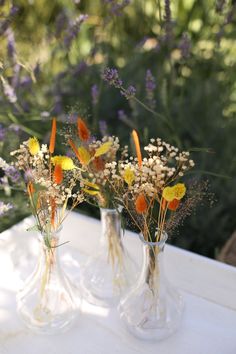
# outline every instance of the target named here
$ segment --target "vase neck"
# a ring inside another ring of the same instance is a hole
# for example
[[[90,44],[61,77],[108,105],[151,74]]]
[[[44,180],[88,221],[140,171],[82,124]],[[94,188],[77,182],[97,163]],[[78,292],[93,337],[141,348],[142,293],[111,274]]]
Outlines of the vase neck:
[[[164,277],[163,276],[163,256],[164,252],[165,242],[161,241],[161,242],[152,243],[147,242],[143,242],[143,261],[142,270],[140,278],[141,283],[145,282],[147,283],[149,287],[153,289],[154,292],[158,287],[158,283],[160,280],[160,276]]]
[[[59,266],[59,257],[58,253],[60,238],[60,233],[58,232],[53,232],[49,233],[45,234],[40,234],[39,240],[40,254],[39,263],[39,267],[47,267],[54,268]]]
[[[122,236],[121,219],[120,213],[115,209],[108,209],[100,208],[101,220],[102,231],[101,238],[101,242],[105,242],[105,243],[109,242],[109,239],[112,238],[121,241]]]

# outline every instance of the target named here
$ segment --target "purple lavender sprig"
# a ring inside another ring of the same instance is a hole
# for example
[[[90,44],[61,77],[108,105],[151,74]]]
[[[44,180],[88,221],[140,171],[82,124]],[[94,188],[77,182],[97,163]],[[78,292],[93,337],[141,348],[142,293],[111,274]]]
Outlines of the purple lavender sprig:
[[[181,52],[181,55],[183,59],[186,59],[190,57],[191,47],[191,40],[188,34],[187,33],[183,33],[180,40],[179,45],[180,46],[178,46]]]
[[[87,14],[83,14],[76,18],[69,26],[66,32],[66,34],[64,38],[64,46],[65,44],[66,48],[70,48],[72,42],[77,36],[80,31],[81,27],[82,24],[87,20],[88,16]]]
[[[4,141],[5,140],[6,132],[6,127],[5,129],[1,123],[0,125],[0,142]]]
[[[107,82],[108,82],[108,84],[115,87],[116,88],[120,89],[120,93],[127,99],[130,99],[134,97],[136,93],[136,91],[135,87],[131,85],[126,88],[126,90],[123,86],[123,83],[119,76],[117,69],[107,67],[102,74],[102,79]]]
[[[136,93],[136,88],[134,86],[130,85],[127,89],[122,89],[120,92],[125,98],[129,100],[130,99],[134,97]]]
[[[107,82],[108,82],[108,84],[117,88],[121,89],[122,87],[123,82],[122,81],[119,77],[118,71],[116,69],[110,68],[107,67],[104,71],[102,75],[103,80]]]
[[[154,98],[154,93],[156,86],[155,79],[150,69],[149,68],[146,72],[145,80],[145,84],[146,96],[148,102],[151,108],[154,109],[156,102]]]
[[[173,36],[173,27],[172,16],[171,11],[170,0],[165,0],[164,13],[164,25],[165,35],[160,39],[167,44],[170,48],[172,46]]]
[[[99,129],[102,136],[103,136],[107,135],[108,131],[108,129],[107,124],[105,120],[100,120],[99,123]]]
[[[97,105],[98,101],[98,99],[99,93],[98,88],[96,84],[94,84],[91,88],[91,92],[92,102],[93,106]]]
[[[10,59],[14,60],[16,56],[15,42],[15,38],[13,30],[10,28],[8,28],[5,33],[7,40],[7,49],[8,55]]]
[[[6,80],[1,76],[2,85],[3,87],[3,91],[7,99],[10,103],[15,103],[17,102],[17,98],[14,88],[9,84],[7,80]]]

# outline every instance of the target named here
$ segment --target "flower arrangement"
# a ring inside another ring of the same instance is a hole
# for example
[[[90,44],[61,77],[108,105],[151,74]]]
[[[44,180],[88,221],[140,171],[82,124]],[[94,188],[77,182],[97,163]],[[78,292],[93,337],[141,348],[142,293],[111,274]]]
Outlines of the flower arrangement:
[[[159,242],[165,229],[175,228],[186,216],[190,214],[197,202],[201,200],[202,196],[202,191],[198,184],[194,182],[194,187],[187,188],[185,184],[179,180],[195,165],[188,151],[180,151],[175,147],[163,141],[159,138],[155,139],[151,139],[149,144],[143,148],[148,157],[142,158],[141,149],[137,132],[134,130],[132,134],[137,157],[131,156],[125,160],[117,163],[119,173],[113,174],[109,181],[110,185],[117,203],[121,204],[127,211],[133,223],[142,234],[146,241]]]
[[[47,247],[51,248],[51,234],[56,232],[60,227],[66,215],[66,210],[69,200],[71,200],[71,210],[84,200],[80,190],[75,191],[73,190],[79,178],[79,174],[71,158],[66,156],[60,156],[54,155],[56,135],[56,119],[52,120],[52,129],[50,141],[50,145],[43,144],[40,146],[38,139],[33,136],[21,144],[19,149],[10,154],[16,158],[15,167],[23,172],[30,204],[34,216],[36,220],[36,225],[34,228],[41,232],[44,237],[44,241]]]
[[[103,208],[117,208],[116,198],[114,198],[113,187],[109,181],[115,177],[119,171],[118,166],[118,155],[120,147],[119,140],[116,136],[105,136],[100,140],[91,137],[91,133],[83,119],[79,117],[77,120],[77,131],[73,138],[69,138],[69,144],[77,158],[77,171],[79,171],[80,185],[85,195],[86,200]],[[123,161],[127,155],[127,147],[123,147],[119,161]],[[76,146],[75,139],[79,140]]]

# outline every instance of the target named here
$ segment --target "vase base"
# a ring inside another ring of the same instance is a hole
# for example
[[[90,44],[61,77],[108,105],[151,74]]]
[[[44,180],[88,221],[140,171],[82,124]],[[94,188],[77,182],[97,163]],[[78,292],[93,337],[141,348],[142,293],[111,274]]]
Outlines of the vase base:
[[[22,310],[24,310],[19,308],[18,311],[18,315],[21,320],[28,329],[34,333],[40,335],[52,335],[67,332],[74,324],[76,320],[78,313],[74,313],[69,316],[67,314],[67,319],[61,318],[61,320],[59,315],[57,318],[53,318],[53,321],[46,321],[48,322],[38,319],[40,318],[30,318],[26,315],[23,315]]]

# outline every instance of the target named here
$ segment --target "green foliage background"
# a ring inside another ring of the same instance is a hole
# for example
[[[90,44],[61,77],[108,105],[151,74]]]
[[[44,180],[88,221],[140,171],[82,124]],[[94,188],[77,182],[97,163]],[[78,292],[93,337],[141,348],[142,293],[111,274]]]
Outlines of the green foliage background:
[[[110,4],[104,0],[58,1],[37,0],[33,1],[20,0],[13,3],[6,1],[1,7],[1,22],[5,19],[13,5],[18,6],[18,12],[10,18],[10,27],[15,37],[15,54],[13,59],[7,52],[8,39],[6,33],[2,33],[0,40],[0,60],[2,64],[1,75],[11,84],[15,74],[16,64],[20,67],[18,84],[15,88],[17,103],[10,103],[1,86],[0,111],[0,123],[6,128],[14,125],[20,128],[20,134],[14,134],[10,129],[4,141],[0,142],[0,155],[9,161],[9,153],[21,140],[29,135],[34,135],[47,142],[52,116],[56,115],[62,123],[70,112],[84,111],[92,127],[99,132],[99,120],[106,120],[109,133],[117,134],[123,143],[129,142],[131,129],[135,128],[139,131],[142,143],[146,143],[152,137],[159,136],[183,149],[194,150],[193,157],[197,165],[196,178],[207,177],[210,181],[211,189],[215,194],[216,204],[211,208],[207,205],[201,206],[180,231],[178,237],[172,238],[171,242],[191,250],[214,258],[236,227],[236,157],[236,145],[235,141],[236,129],[236,10],[234,2],[226,1],[222,11],[216,11],[216,2],[212,0],[177,0],[171,2],[172,23],[172,40],[163,41],[166,29],[165,6],[167,2],[163,0],[132,0],[121,12],[120,16],[112,15]],[[156,79],[155,99],[157,115],[147,110],[135,100],[126,100],[116,89],[111,87],[101,79],[101,73],[107,66],[117,68],[126,86],[133,84],[137,90],[136,97],[148,105],[145,95],[145,76],[149,68]],[[1,219],[0,231],[27,214],[27,207],[20,193],[13,192],[10,197],[16,204],[17,208],[8,216]],[[65,37],[69,32],[68,27],[80,14],[88,14],[88,19],[82,24],[79,32],[72,40],[69,47],[65,47]],[[185,58],[181,55],[180,42],[185,31],[191,40],[191,49],[189,57]],[[99,97],[97,106],[92,104],[91,88],[95,83],[98,87]],[[58,18],[62,14],[68,19],[67,24],[58,32]],[[124,110],[126,117],[125,122],[118,119],[118,110]],[[40,63],[40,74],[35,75],[35,67]],[[7,200],[8,196],[1,192],[1,200]],[[31,80],[30,84],[22,84],[25,78]],[[112,1],[119,4],[123,1]],[[93,215],[95,210],[89,210]]]

